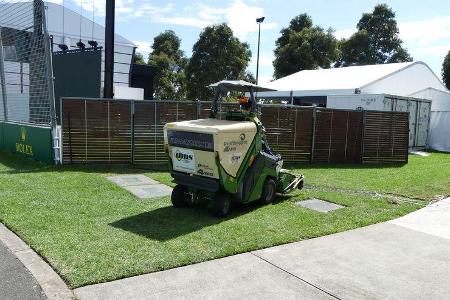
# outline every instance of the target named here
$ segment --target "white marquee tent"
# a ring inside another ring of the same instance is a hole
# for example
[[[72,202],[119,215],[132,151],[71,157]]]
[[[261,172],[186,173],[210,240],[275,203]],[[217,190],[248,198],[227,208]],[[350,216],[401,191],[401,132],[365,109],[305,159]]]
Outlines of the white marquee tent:
[[[415,62],[399,63],[377,65],[355,66],[338,68],[301,71],[268,83],[266,87],[278,90],[274,92],[262,92],[257,94],[259,98],[282,98],[309,96],[345,95],[351,95],[356,93],[367,94],[387,94],[399,96],[420,98],[432,101],[432,109],[428,146],[433,149],[450,152],[450,93],[432,70],[425,63],[419,61]]]

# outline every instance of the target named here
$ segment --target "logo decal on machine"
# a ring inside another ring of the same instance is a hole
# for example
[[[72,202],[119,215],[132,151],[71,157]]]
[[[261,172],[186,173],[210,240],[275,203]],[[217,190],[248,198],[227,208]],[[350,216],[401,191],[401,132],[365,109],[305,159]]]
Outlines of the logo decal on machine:
[[[177,149],[175,156],[178,161],[185,160],[191,160],[193,159],[193,155],[184,153],[178,150]]]
[[[189,149],[185,149],[174,147],[172,149],[172,157],[173,169],[177,171],[185,172],[190,173],[195,173],[195,166],[196,166],[194,153],[193,150]]]

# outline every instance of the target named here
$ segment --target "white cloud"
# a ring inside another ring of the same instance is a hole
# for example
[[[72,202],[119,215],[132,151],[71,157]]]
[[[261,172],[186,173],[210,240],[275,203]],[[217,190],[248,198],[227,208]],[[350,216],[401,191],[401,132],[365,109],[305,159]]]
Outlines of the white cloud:
[[[173,14],[173,10],[170,15],[165,13],[158,15],[151,16],[151,20],[156,22],[179,25],[183,25],[201,28],[210,25],[222,22],[226,22],[237,37],[244,39],[248,33],[255,32],[259,29],[255,19],[264,15],[264,9],[260,7],[247,5],[241,0],[234,0],[230,6],[226,7],[214,7],[201,3],[196,3],[183,9],[183,15]],[[276,28],[278,24],[274,22],[267,22],[262,23],[261,28],[263,30]]]
[[[259,75],[258,81],[258,85],[264,86],[266,84],[272,81],[273,79],[273,77],[271,76],[263,76]]]
[[[275,58],[274,53],[270,51],[260,52],[259,63],[259,67],[272,67],[272,63]],[[252,53],[252,58],[250,64],[250,68],[255,69],[256,71],[257,57],[257,53],[255,52],[256,53]]]
[[[416,51],[417,53],[431,55],[435,56],[444,57],[450,50],[450,44],[446,45],[438,46],[433,46],[417,48]]]
[[[350,37],[350,36],[356,32],[356,29],[345,29],[341,30],[338,30],[334,32],[334,34],[337,39],[341,39],[345,38],[346,39]]]
[[[168,3],[164,5],[160,6],[153,5],[147,1],[141,0],[116,0],[115,5],[115,12],[117,20],[126,21],[135,18],[139,18],[151,16],[158,16],[172,11],[174,7],[173,3]],[[94,11],[95,15],[100,16],[105,16],[106,2],[103,0],[99,1],[73,0],[80,8],[82,4],[83,9],[90,12]]]
[[[133,41],[135,45],[136,43],[137,49],[137,51],[143,54],[143,55],[145,59],[149,56],[148,55],[152,50],[151,45],[152,47],[152,43],[151,42],[143,41]]]
[[[186,18],[187,17],[169,17],[157,16],[152,20],[159,23],[162,23],[189,26],[202,28],[211,24],[211,22],[206,20],[199,19],[194,17],[190,17]]]
[[[242,0],[235,0],[233,4],[228,8],[226,10],[226,18],[227,22],[232,29],[235,34],[240,38],[244,38],[249,33],[258,31],[258,25],[256,22],[256,18],[264,16],[264,9],[260,7],[246,5]],[[261,29],[271,29],[275,28],[279,25],[274,22],[266,21],[261,24]]]
[[[214,7],[198,2],[182,9],[179,8],[175,9],[174,3],[168,3],[160,6],[151,4],[147,1],[141,0],[116,0],[116,20],[125,21],[136,18],[144,18],[152,22],[188,26],[202,28],[206,26],[222,22],[226,22],[238,38],[244,39],[249,33],[258,31],[258,26],[255,19],[265,15],[263,7],[259,7],[254,4],[248,5],[242,0],[234,0],[229,6],[223,7]],[[105,1],[99,1],[73,0],[79,7],[83,4],[83,10],[89,11],[101,16],[105,16]],[[272,29],[278,27],[277,23],[266,20],[261,26],[262,30]],[[54,0],[58,2],[63,0]]]
[[[425,45],[431,43],[439,42],[445,39],[450,38],[450,16],[442,16],[430,19],[417,21],[412,21],[398,22],[399,31],[399,35],[402,40],[407,43],[416,43]],[[354,29],[344,29],[342,30],[338,30],[334,33],[337,38],[347,38],[357,31]]]
[[[400,36],[405,42],[416,42],[422,44],[426,44],[432,42],[438,42],[444,39],[450,38],[450,16],[442,16],[426,20],[405,22],[399,22]]]

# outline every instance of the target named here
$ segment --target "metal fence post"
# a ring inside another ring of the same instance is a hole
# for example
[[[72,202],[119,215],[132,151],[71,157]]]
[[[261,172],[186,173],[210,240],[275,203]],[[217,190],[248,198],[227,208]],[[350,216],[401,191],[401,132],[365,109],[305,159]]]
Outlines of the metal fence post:
[[[57,128],[56,127],[57,122],[56,117],[54,90],[54,80],[52,63],[51,40],[47,30],[45,17],[46,19],[45,8],[45,7],[42,1],[41,12],[42,14],[43,40],[45,54],[44,55],[46,58],[46,64],[47,66],[46,71],[48,78],[48,93],[50,108],[50,123],[53,128]]]
[[[293,150],[293,161],[295,161],[296,153],[296,147],[297,131],[297,117],[298,109],[296,108],[294,108],[295,109],[295,113],[294,128],[294,133]],[[289,109],[293,109],[293,108],[289,108]]]
[[[350,111],[347,112],[346,126],[346,130],[345,143],[344,160],[346,163],[347,161],[347,157],[348,141],[348,135],[349,121]]]
[[[197,101],[197,106],[196,104],[197,110],[197,119],[200,119],[201,115],[201,102],[199,101]]]
[[[130,111],[131,113],[131,155],[131,164],[134,165],[135,161],[135,101],[131,101]]]
[[[311,148],[310,163],[313,163],[314,161],[315,142],[316,129],[317,117],[317,108],[315,107],[313,108],[312,125],[312,129]]]
[[[88,143],[87,126],[87,100],[84,100],[84,113],[85,123],[84,121],[85,129],[85,163],[87,163],[88,155]]]
[[[8,111],[7,98],[6,85],[4,69],[4,55],[2,38],[1,31],[1,26],[0,28],[0,82],[2,91],[3,105],[4,121],[8,121]]]
[[[331,161],[331,150],[332,140],[333,134],[332,136],[333,130],[333,122],[334,112],[335,111],[331,110],[330,131],[329,136],[328,154],[328,163],[332,162]]]
[[[108,137],[108,162],[111,163],[111,138],[110,131],[111,133],[110,122],[110,101],[108,101],[107,104],[107,119]]]
[[[360,159],[360,163],[363,163],[364,161],[364,156],[365,146],[364,142],[365,138],[366,120],[367,111],[363,110],[362,113],[362,124],[361,141],[361,148]]]

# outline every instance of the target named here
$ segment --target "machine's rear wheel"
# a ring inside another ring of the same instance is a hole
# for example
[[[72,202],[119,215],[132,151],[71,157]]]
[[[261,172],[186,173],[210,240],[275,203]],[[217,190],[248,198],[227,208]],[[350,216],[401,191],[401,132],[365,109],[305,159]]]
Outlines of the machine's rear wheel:
[[[230,199],[230,195],[222,192],[223,193],[218,193],[212,203],[211,209],[211,213],[216,217],[224,217],[229,214],[231,201]]]
[[[174,207],[183,207],[187,206],[187,202],[185,200],[185,194],[187,190],[187,189],[185,186],[181,185],[176,185],[172,191],[171,198],[172,203]]]
[[[274,180],[270,178],[267,178],[265,181],[262,192],[261,198],[260,200],[263,205],[272,203],[275,197],[276,191],[276,184]]]

